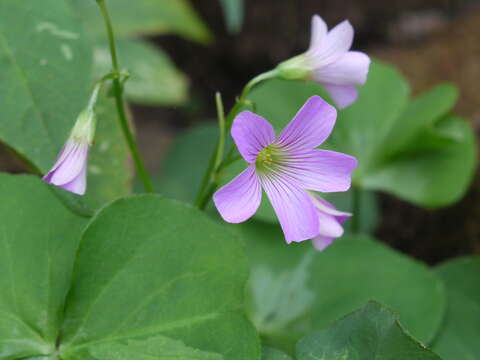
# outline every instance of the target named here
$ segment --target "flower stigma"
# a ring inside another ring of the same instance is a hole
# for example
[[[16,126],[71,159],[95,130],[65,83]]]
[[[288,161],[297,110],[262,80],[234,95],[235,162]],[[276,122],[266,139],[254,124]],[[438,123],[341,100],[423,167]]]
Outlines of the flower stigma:
[[[271,144],[262,149],[258,154],[256,160],[256,167],[258,171],[262,171],[264,172],[270,170],[275,165],[280,163],[281,159],[281,151],[275,145]]]

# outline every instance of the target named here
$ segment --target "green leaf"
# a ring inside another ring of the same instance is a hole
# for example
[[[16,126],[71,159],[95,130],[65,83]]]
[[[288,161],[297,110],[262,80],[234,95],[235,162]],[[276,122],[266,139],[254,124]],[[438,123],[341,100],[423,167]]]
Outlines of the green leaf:
[[[62,311],[71,278],[74,258],[85,220],[70,213],[42,181],[34,176],[0,174],[0,219],[0,296],[0,359],[16,359],[50,353],[54,348],[62,319]]]
[[[88,165],[88,182],[87,193],[82,199],[89,208],[93,209],[97,209],[106,203],[119,198],[130,193],[132,188],[133,176],[133,166],[130,162],[130,154],[119,122],[114,99],[107,96],[107,92],[105,89],[100,96],[99,101],[95,108],[97,116],[97,125],[94,145],[91,148]]]
[[[446,206],[459,200],[464,194],[471,183],[476,165],[476,141],[471,126],[462,118],[455,116],[449,116],[443,120],[446,126],[450,127],[456,133],[457,138],[440,147],[423,151],[401,154],[381,165],[367,176],[364,181],[364,186],[369,189],[381,190],[390,193],[419,205],[430,207]]]
[[[292,360],[292,358],[285,353],[279,350],[273,348],[267,347],[263,347],[262,350],[262,360]]]
[[[125,341],[160,335],[182,342],[187,346],[206,352],[217,353],[229,359],[253,359],[259,356],[259,346],[255,331],[242,312],[244,287],[248,274],[248,269],[241,240],[214,222],[201,212],[189,206],[153,195],[145,195],[119,200],[106,207],[92,220],[84,233],[76,261],[74,272],[75,276],[68,300],[60,350],[64,359],[80,358],[91,359],[89,352],[92,347],[118,341]]]
[[[115,33],[116,36],[125,38],[141,35],[154,35],[170,33],[177,34],[191,40],[202,43],[208,43],[212,40],[212,36],[208,28],[200,18],[188,0],[137,0],[133,1],[129,0],[115,0],[107,3],[110,12]],[[74,0],[70,0],[77,8],[81,18],[85,20],[86,25],[94,35],[101,39],[105,39],[105,26],[95,1]]]
[[[401,326],[396,315],[391,311],[379,304],[371,301],[366,306],[338,321],[328,328],[320,331],[301,340],[297,346],[297,359],[302,360],[369,360],[373,359],[392,360],[441,360],[437,355],[408,335]]]
[[[459,117],[449,114],[457,98],[457,90],[451,85],[442,85],[416,98],[409,99],[409,89],[405,79],[392,67],[378,63],[372,63],[367,84],[359,89],[359,99],[348,108],[339,111],[336,126],[330,139],[325,143],[324,147],[352,155],[358,159],[359,165],[354,174],[353,180],[356,185],[368,190],[378,190],[388,192],[421,206],[432,207],[446,206],[458,200],[465,192],[471,182],[475,167],[475,139],[471,126]],[[277,131],[281,130],[310,96],[317,94],[325,97],[325,91],[318,84],[281,81],[277,80],[268,82],[253,92],[252,98],[257,104],[258,112],[274,124]]]
[[[0,121],[0,141],[4,142],[42,172],[46,172],[53,165],[58,151],[65,141],[79,113],[87,105],[91,76],[91,53],[85,34],[72,11],[65,1],[51,0],[40,1],[36,0],[2,0],[0,4],[0,81],[2,85],[0,91],[0,107],[2,111],[2,121]]]
[[[480,334],[480,290],[478,286],[480,275],[480,257],[467,257],[451,260],[437,267],[437,273],[445,283],[447,291],[448,302],[446,318],[441,329],[438,334],[433,345],[433,349],[446,360],[472,360],[477,359],[480,352],[480,345],[478,339],[478,334]]]
[[[140,40],[122,40],[117,42],[120,65],[129,71],[130,76],[125,86],[125,93],[129,100],[135,103],[146,105],[177,105],[185,102],[187,97],[188,82],[184,74],[177,70],[175,66],[166,54],[162,50],[146,41]],[[111,67],[111,62],[108,44],[100,45],[95,48],[95,57],[96,73],[98,78],[109,72]]]
[[[372,299],[385,303],[399,313],[401,321],[411,333],[422,341],[429,342],[440,326],[445,309],[445,295],[443,285],[426,266],[366,237],[354,236],[347,236],[334,242],[328,249],[322,252],[315,251],[309,241],[298,244],[285,245],[283,235],[278,226],[259,222],[251,221],[235,227],[247,242],[247,248],[252,265],[248,306],[252,319],[260,333],[276,346],[288,349],[298,338],[327,325]]]
[[[176,360],[181,359],[204,360],[221,360],[225,358],[218,354],[209,353],[188,347],[180,341],[176,341],[164,336],[157,336],[144,340],[129,340],[126,344],[118,343],[108,343],[100,344],[91,348],[91,353],[93,357],[99,360],[152,360],[156,359],[161,360]]]
[[[227,27],[230,33],[235,34],[239,33],[242,27],[244,15],[244,0],[220,0],[223,9],[225,21],[226,21]]]

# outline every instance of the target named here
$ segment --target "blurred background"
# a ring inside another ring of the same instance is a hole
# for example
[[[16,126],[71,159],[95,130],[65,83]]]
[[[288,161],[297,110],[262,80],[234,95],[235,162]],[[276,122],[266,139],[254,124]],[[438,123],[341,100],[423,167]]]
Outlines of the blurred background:
[[[477,88],[480,74],[480,0],[407,0],[397,1],[363,0],[245,0],[241,8],[230,7],[232,2],[216,0],[195,0],[190,3],[211,34],[201,41],[192,41],[171,33],[149,34],[148,39],[157,47],[163,49],[179,72],[181,95],[163,106],[138,105],[139,101],[132,101],[131,109],[135,123],[139,144],[151,173],[159,173],[166,154],[174,140],[187,129],[215,119],[214,92],[221,91],[227,109],[232,105],[235,97],[253,76],[270,69],[279,62],[304,51],[308,46],[310,35],[310,21],[313,14],[320,14],[330,27],[345,19],[350,20],[356,30],[353,48],[361,50],[378,59],[396,65],[410,81],[413,94],[417,94],[442,81],[453,82],[460,90],[460,98],[455,111],[469,120],[478,136],[480,125],[480,93]],[[377,237],[403,252],[433,264],[448,258],[480,251],[480,179],[478,174],[466,196],[455,205],[439,210],[425,210],[388,195],[380,195],[380,220],[376,233]],[[0,151],[0,169],[12,172],[23,172],[23,166],[3,147]],[[126,51],[121,57],[128,58]]]

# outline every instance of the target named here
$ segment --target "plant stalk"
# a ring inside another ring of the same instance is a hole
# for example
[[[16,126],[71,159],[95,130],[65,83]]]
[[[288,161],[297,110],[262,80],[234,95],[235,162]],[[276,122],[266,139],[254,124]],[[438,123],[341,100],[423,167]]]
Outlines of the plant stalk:
[[[361,191],[357,186],[353,185],[352,186],[351,190],[352,192],[352,215],[353,215],[351,219],[351,233],[356,234],[360,233],[360,221],[361,195],[362,197]]]
[[[113,73],[117,75],[113,79],[113,91],[115,99],[117,112],[121,127],[123,133],[135,164],[139,176],[143,183],[146,192],[153,193],[154,191],[150,178],[144,164],[134,137],[129,125],[127,116],[125,110],[125,106],[123,94],[123,87],[120,78],[120,70],[116,48],[113,28],[105,0],[96,0],[97,4],[98,4],[105,22],[108,38],[112,64]]]

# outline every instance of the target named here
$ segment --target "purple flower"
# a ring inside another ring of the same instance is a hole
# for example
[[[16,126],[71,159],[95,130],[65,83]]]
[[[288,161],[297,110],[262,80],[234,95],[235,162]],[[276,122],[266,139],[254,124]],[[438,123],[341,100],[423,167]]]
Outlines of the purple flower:
[[[93,100],[87,109],[80,114],[72,130],[68,140],[59,154],[55,163],[52,168],[42,179],[45,182],[62,188],[76,194],[83,195],[86,190],[86,181],[88,153],[94,137],[96,122],[93,110]],[[91,99],[96,100],[96,92]]]
[[[225,221],[233,223],[243,222],[252,216],[260,205],[263,188],[272,204],[284,233],[287,243],[297,242],[322,236],[336,237],[339,231],[331,226],[331,218],[337,214],[308,190],[323,192],[348,191],[351,181],[351,174],[357,165],[356,159],[348,155],[331,151],[315,149],[327,139],[333,129],[336,119],[336,109],[317,96],[313,96],[309,99],[283,131],[276,138],[272,125],[262,117],[247,111],[240,113],[233,122],[231,133],[241,155],[249,165],[242,173],[214,194],[214,203]]]
[[[366,54],[356,51],[349,51],[353,42],[354,30],[350,23],[346,20],[342,22],[327,32],[327,26],[320,16],[314,15],[312,19],[312,32],[310,46],[307,52],[279,64],[277,68],[281,77],[296,80],[303,79],[314,80],[323,85],[339,108],[343,108],[352,104],[358,98],[358,92],[355,86],[365,85],[371,59]]]

